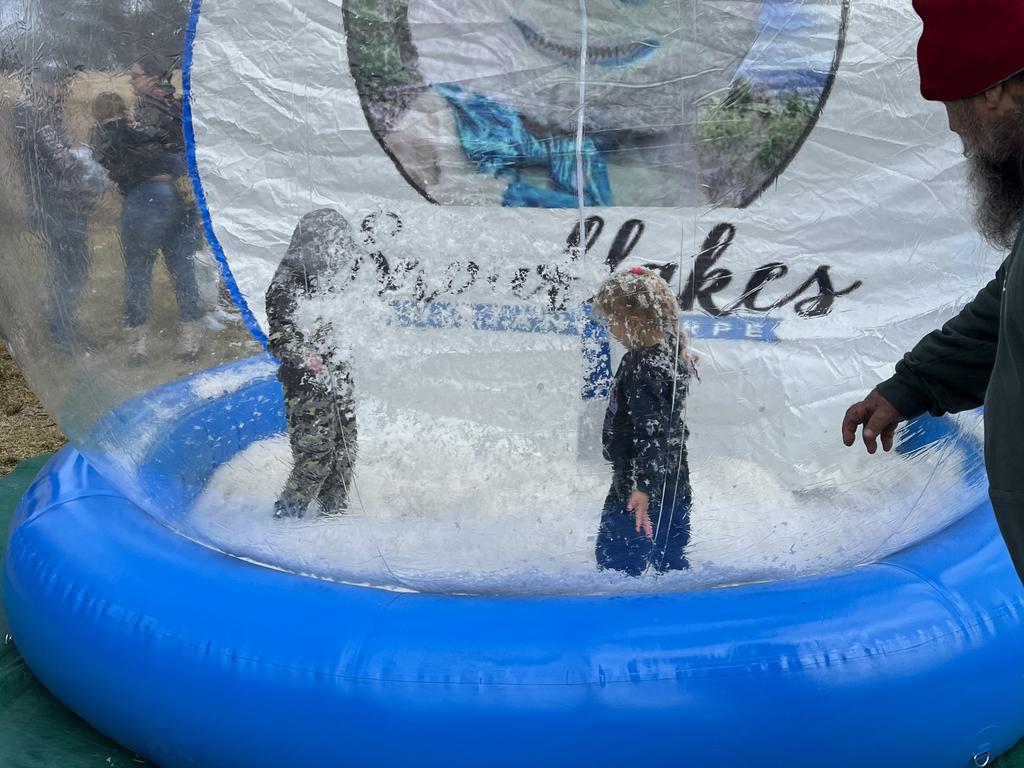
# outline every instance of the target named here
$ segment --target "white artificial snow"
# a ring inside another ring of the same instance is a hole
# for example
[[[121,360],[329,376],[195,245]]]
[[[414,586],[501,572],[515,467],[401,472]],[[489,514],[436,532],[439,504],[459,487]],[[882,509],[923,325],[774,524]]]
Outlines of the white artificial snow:
[[[955,445],[939,445],[920,454],[875,456],[841,446],[838,425],[846,408],[887,377],[902,354],[974,296],[1004,256],[983,248],[969,221],[962,150],[938,106],[921,101],[901,62],[912,61],[919,21],[912,11],[870,1],[844,39],[843,63],[820,119],[780,177],[746,208],[696,203],[681,183],[676,207],[588,207],[603,225],[587,251],[575,262],[565,247],[579,211],[433,204],[423,199],[368,126],[338,15],[305,0],[269,0],[253,15],[250,3],[227,0],[206,6],[194,47],[192,100],[197,160],[216,234],[248,305],[266,329],[265,296],[300,216],[323,205],[339,210],[358,233],[364,220],[386,210],[402,221],[401,229],[345,256],[359,275],[345,288],[298,311],[305,332],[330,324],[330,343],[350,360],[359,427],[359,454],[350,516],[332,520],[272,521],[272,508],[292,462],[286,437],[256,443],[219,469],[181,528],[230,552],[291,570],[359,582],[430,590],[572,593],[681,589],[826,571],[880,558],[948,524],[982,500],[983,488],[965,483],[966,457]],[[684,311],[699,319],[772,321],[773,334],[695,334],[704,382],[692,389],[686,407],[694,499],[690,573],[634,579],[596,572],[593,541],[611,472],[599,462],[601,401],[580,402],[585,373],[578,337],[550,334],[408,330],[396,325],[391,299],[549,308],[549,287],[555,304],[577,312],[607,272],[608,256],[624,257],[623,243],[630,243],[620,268],[649,263],[677,265],[677,292],[691,281],[703,296]],[[798,42],[814,42],[815,60],[830,61],[841,41],[838,3],[821,3],[801,22]],[[795,52],[779,45],[782,31],[767,25],[743,71],[790,65]],[[750,297],[749,280],[774,265],[780,277]],[[196,388],[199,396],[228,394],[233,382],[209,381]],[[400,287],[389,293],[376,265],[386,260]],[[708,257],[710,237],[715,265],[698,269],[698,254]],[[831,304],[811,313],[815,295]]]
[[[256,374],[261,373],[272,375],[274,370],[273,366],[262,360],[252,363],[238,364],[222,370],[217,370],[197,376],[191,384],[192,393],[199,399],[210,400],[225,396],[237,391],[251,382]]]
[[[693,540],[689,550],[692,571],[636,579],[595,569],[594,542],[611,472],[593,462],[578,462],[570,450],[559,461],[527,439],[464,441],[469,425],[449,420],[445,434],[423,432],[414,415],[393,413],[392,432],[360,438],[360,454],[350,512],[346,517],[279,521],[272,518],[274,502],[291,468],[288,438],[280,436],[256,443],[218,470],[192,512],[188,533],[225,551],[291,570],[353,582],[430,591],[482,593],[593,593],[680,590],[747,581],[778,579],[848,567],[885,556],[954,520],[977,493],[957,480],[962,460],[948,447],[941,456],[863,458],[874,463],[857,482],[791,491],[780,485],[769,468],[752,460],[706,458],[693,462]],[[360,415],[368,424],[374,419],[366,408]]]

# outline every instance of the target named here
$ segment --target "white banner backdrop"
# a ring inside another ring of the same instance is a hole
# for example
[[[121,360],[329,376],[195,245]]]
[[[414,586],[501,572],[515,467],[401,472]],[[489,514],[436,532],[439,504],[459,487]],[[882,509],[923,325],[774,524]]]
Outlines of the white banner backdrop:
[[[980,499],[980,487],[963,482],[969,460],[949,444],[909,456],[868,457],[840,446],[839,424],[846,406],[866,393],[920,337],[956,312],[989,278],[1001,257],[985,249],[972,229],[960,142],[948,131],[943,108],[920,99],[914,53],[920,26],[909,4],[733,0],[641,3],[593,2],[585,25],[577,2],[408,0],[203,0],[189,70],[196,161],[213,231],[244,299],[265,330],[264,295],[300,216],[317,207],[335,207],[351,221],[400,221],[400,229],[366,248],[359,285],[333,313],[355,341],[363,503],[444,517],[460,498],[480,515],[479,496],[495,497],[487,514],[551,514],[551,506],[600,506],[609,478],[587,462],[603,403],[579,397],[588,372],[577,335],[477,328],[479,307],[520,308],[556,324],[580,307],[610,268],[658,264],[678,292],[702,371],[687,404],[694,499],[694,535],[709,560],[728,550],[733,564],[764,570],[828,567],[878,556],[956,517]],[[571,74],[586,27],[590,54],[584,117],[586,144],[585,209],[548,207],[575,195],[574,178],[550,158],[558,141],[576,134],[579,76]],[[399,290],[380,298],[381,267],[369,251],[406,270]],[[742,100],[769,122],[730,133],[730,110]],[[666,53],[646,91],[624,73]],[[492,134],[498,125],[518,142],[517,160],[499,156]],[[397,296],[418,306],[417,322],[403,324],[386,303]],[[439,328],[420,321],[429,302],[455,313]],[[582,256],[566,246],[583,217],[590,246]],[[545,145],[549,161],[524,163],[521,146]],[[544,467],[576,477],[563,483],[538,478]],[[781,150],[769,155],[775,125],[785,126]],[[808,524],[788,539],[786,529],[797,518]],[[662,49],[650,54],[645,29]],[[643,131],[645,119],[668,129]],[[629,27],[630,6],[643,18]]]

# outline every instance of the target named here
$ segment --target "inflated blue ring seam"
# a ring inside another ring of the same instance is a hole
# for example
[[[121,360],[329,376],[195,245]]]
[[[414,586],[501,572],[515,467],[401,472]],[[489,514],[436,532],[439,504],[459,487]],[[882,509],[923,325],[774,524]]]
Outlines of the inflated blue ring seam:
[[[594,681],[571,683],[492,683],[412,680],[400,678],[368,677],[338,674],[241,655],[234,651],[213,649],[208,644],[193,640],[179,633],[154,625],[153,617],[116,606],[118,613],[105,612],[105,616],[123,625],[175,643],[184,648],[202,649],[205,654],[213,653],[223,658],[236,659],[270,669],[280,669],[311,674],[324,678],[355,682],[376,682],[390,684],[433,685],[462,685],[528,688],[605,686],[637,683],[628,680]],[[988,620],[963,621],[957,614],[951,614],[950,619],[959,619],[957,629],[931,634],[922,640],[892,650],[867,652],[861,648],[828,650],[828,654],[841,654],[844,663],[891,657],[957,636],[962,636],[991,624],[991,620],[1010,615],[1024,608],[1024,599],[1018,599],[1017,604],[1004,606],[987,612]],[[689,667],[686,676],[706,678],[748,675],[750,667],[754,665],[770,668],[778,666],[779,656],[748,657],[742,664]],[[43,561],[20,526],[11,535],[11,549],[38,562]],[[900,565],[882,561],[861,568],[885,566],[904,571],[942,596],[944,604],[953,601],[950,594],[912,570]],[[805,672],[830,665],[821,660],[820,653],[786,660],[799,665],[797,672]],[[93,601],[105,600],[54,574],[53,580],[65,587],[73,587],[79,595]],[[679,681],[677,677],[662,676],[643,679],[642,684]],[[303,579],[307,577],[273,569],[284,578]],[[346,590],[372,589],[374,588],[338,584],[339,588]],[[151,519],[151,524],[171,535],[178,535]],[[395,595],[392,603],[402,599],[416,599],[417,595],[408,596]],[[127,501],[124,497],[113,494],[95,494],[99,496],[115,497]],[[59,508],[62,504],[51,504],[50,509]],[[595,596],[591,600],[603,600],[607,597]],[[250,567],[259,568],[259,564],[245,563]],[[188,540],[191,545],[198,547],[203,545]],[[232,556],[217,552],[218,556],[228,558]],[[450,601],[465,599],[460,597],[449,597]],[[87,493],[79,498],[90,498]]]

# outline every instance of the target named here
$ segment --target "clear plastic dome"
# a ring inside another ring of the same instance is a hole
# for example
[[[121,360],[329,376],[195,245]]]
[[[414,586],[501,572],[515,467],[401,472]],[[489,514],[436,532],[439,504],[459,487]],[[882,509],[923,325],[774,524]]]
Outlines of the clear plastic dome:
[[[873,456],[843,447],[838,429],[844,410],[888,375],[900,355],[972,297],[998,259],[976,239],[964,201],[963,157],[940,109],[920,100],[913,51],[919,29],[912,9],[838,0],[323,0],[99,2],[29,0],[6,20],[0,85],[5,259],[0,295],[0,329],[34,388],[75,445],[144,510],[190,538],[232,555],[296,572],[386,588],[491,593],[596,593],[690,589],[833,570],[875,560],[938,530],[979,504],[984,492],[979,417],[927,418],[904,427],[895,453]]]

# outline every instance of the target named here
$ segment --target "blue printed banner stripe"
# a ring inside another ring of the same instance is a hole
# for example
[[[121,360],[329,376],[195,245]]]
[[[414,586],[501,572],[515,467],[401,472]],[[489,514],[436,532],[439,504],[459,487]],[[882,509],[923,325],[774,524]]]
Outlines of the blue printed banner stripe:
[[[605,338],[604,329],[592,319],[589,306],[578,312],[552,312],[529,306],[478,304],[466,305],[438,302],[424,304],[412,301],[396,301],[391,303],[396,312],[399,324],[406,327],[446,329],[468,327],[486,331],[583,335],[589,338]],[[774,342],[778,340],[776,332],[780,322],[777,318],[741,316],[714,317],[696,314],[682,314],[680,318],[681,327],[690,339]]]
[[[776,318],[752,316],[725,316],[717,317],[693,314],[685,314],[680,317],[681,327],[690,339],[735,340],[739,341],[778,342],[777,330],[781,321]]]

